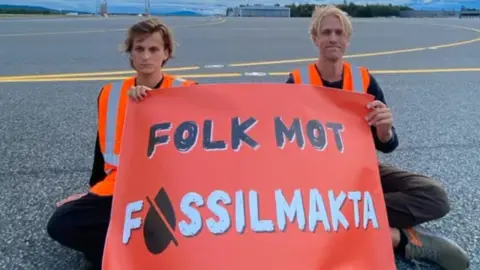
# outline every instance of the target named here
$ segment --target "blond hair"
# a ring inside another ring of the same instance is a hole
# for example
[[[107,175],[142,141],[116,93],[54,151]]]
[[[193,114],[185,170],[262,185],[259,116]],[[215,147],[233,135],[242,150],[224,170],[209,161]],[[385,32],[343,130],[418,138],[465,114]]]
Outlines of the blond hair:
[[[314,12],[312,14],[312,21],[310,26],[309,33],[312,39],[316,38],[320,29],[321,29],[323,19],[328,16],[334,16],[338,18],[341,22],[343,27],[344,33],[347,37],[351,37],[352,31],[352,25],[349,18],[342,10],[331,4],[324,6],[315,6]]]
[[[168,53],[169,57],[162,64],[163,67],[169,59],[173,58],[174,52],[174,48],[175,42],[171,30],[160,20],[156,18],[149,18],[136,23],[130,27],[127,33],[127,37],[124,41],[122,51],[131,54],[133,47],[134,41],[141,36],[150,35],[155,33],[159,33],[162,37],[163,41],[164,50]],[[131,67],[135,69],[133,65],[133,61],[130,60]]]

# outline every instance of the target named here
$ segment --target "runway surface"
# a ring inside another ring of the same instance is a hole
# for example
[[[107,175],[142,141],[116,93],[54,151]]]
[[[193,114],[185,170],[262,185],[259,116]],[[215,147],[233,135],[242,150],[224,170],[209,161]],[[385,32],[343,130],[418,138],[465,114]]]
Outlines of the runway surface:
[[[53,270],[86,269],[82,256],[50,241],[45,232],[46,222],[54,210],[55,202],[74,192],[85,191],[93,160],[96,120],[96,99],[100,87],[113,77],[131,75],[127,59],[117,50],[125,35],[125,29],[139,18],[113,17],[107,18],[35,19],[2,20],[0,30],[0,111],[1,132],[0,149],[0,231],[0,269],[49,269]],[[467,249],[472,259],[471,269],[480,269],[480,201],[478,197],[480,190],[480,111],[478,107],[480,96],[480,29],[480,19],[354,19],[354,36],[348,54],[351,62],[369,67],[379,82],[394,113],[395,125],[399,133],[401,147],[393,153],[379,156],[383,161],[390,162],[406,169],[426,174],[440,180],[449,192],[452,210],[446,217],[427,226],[454,240]],[[175,73],[203,82],[284,81],[289,70],[300,65],[305,65],[316,53],[307,34],[309,19],[256,19],[177,18],[171,17],[163,19],[172,26],[179,45],[176,57],[168,66]],[[399,262],[399,269],[413,269],[412,265]],[[87,75],[69,73],[97,73],[96,78]],[[266,76],[246,76],[251,73],[258,75],[267,72]]]

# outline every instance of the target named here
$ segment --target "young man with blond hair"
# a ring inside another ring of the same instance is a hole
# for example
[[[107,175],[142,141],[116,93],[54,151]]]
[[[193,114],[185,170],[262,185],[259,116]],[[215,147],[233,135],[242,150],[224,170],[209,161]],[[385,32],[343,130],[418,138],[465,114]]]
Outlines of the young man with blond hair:
[[[394,166],[379,164],[380,178],[384,194],[392,241],[395,252],[404,258],[414,261],[427,260],[434,262],[448,270],[463,270],[468,268],[469,260],[466,252],[459,246],[453,242],[441,236],[426,232],[419,228],[413,228],[423,223],[441,218],[449,212],[450,208],[446,192],[439,182],[423,175],[404,171]],[[343,11],[332,5],[315,8],[310,29],[310,36],[318,50],[318,60],[290,73],[287,83],[306,84],[342,89],[346,91],[372,94],[376,99],[367,106],[370,110],[366,118],[371,128],[376,149],[384,153],[392,152],[399,144],[393,123],[391,110],[387,107],[383,92],[375,79],[366,68],[355,66],[343,60],[344,53],[349,45],[352,33],[352,26],[350,21]]]
[[[90,180],[90,189],[86,194],[74,195],[59,203],[47,226],[47,231],[51,238],[63,245],[83,253],[87,259],[91,262],[94,269],[101,269],[105,241],[109,223],[121,142],[127,99],[141,99],[148,94],[149,90],[191,85],[197,83],[177,78],[163,72],[162,68],[173,55],[174,49],[174,41],[171,33],[167,26],[157,19],[147,19],[137,23],[130,28],[124,45],[126,54],[128,53],[131,67],[136,70],[136,75],[122,81],[118,81],[107,84],[101,89],[98,99],[98,128],[92,174]]]

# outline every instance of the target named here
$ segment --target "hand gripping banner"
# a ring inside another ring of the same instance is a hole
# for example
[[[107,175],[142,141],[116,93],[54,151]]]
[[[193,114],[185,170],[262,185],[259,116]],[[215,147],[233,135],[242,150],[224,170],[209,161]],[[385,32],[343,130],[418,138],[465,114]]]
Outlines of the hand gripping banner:
[[[112,217],[105,248],[103,266],[105,270],[267,270],[396,270],[381,184],[379,180],[378,163],[370,129],[364,118],[367,113],[366,104],[373,100],[372,96],[304,85],[272,84],[221,84],[193,86],[152,91],[148,98],[139,103],[129,101],[113,203]]]

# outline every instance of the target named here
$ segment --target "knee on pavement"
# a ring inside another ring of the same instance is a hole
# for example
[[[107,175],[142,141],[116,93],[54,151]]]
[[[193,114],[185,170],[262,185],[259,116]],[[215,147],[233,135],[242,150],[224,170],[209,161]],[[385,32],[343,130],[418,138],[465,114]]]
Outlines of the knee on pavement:
[[[437,219],[441,218],[445,216],[449,213],[451,209],[449,201],[448,195],[444,187],[439,183],[435,182],[425,188],[426,197],[427,195],[434,202],[430,205],[431,209],[429,209],[433,219]]]
[[[67,246],[72,246],[77,239],[78,235],[75,224],[75,220],[72,220],[71,216],[67,212],[63,211],[64,205],[56,209],[56,210],[51,217],[48,222],[47,227],[47,232],[50,237],[54,240],[61,244]]]

